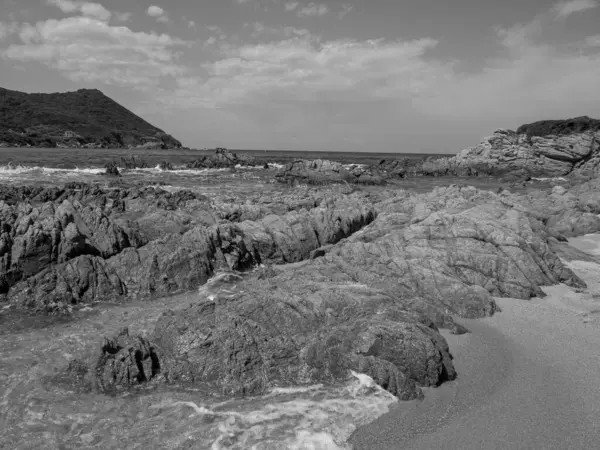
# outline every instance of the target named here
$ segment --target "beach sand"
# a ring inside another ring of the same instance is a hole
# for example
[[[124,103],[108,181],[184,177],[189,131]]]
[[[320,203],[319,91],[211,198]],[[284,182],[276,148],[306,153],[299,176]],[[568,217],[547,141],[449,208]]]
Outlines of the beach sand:
[[[349,441],[355,450],[398,449],[587,449],[600,448],[600,263],[573,261],[566,264],[589,284],[584,292],[577,292],[564,285],[543,288],[548,297],[529,300],[497,299],[502,311],[493,317],[480,320],[457,320],[472,332],[463,336],[444,334],[449,342],[459,376],[457,380],[436,389],[427,389],[425,401],[400,403],[373,423],[358,429]],[[571,245],[600,258],[600,235],[590,235],[570,240]]]

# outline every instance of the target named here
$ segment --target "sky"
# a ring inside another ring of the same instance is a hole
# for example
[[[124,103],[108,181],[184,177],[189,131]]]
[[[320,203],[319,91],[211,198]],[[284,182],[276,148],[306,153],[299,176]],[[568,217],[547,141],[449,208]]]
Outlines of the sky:
[[[498,128],[514,129],[525,122],[581,116],[600,117],[600,0],[320,0],[94,0],[0,0],[0,87],[27,92],[61,92],[94,87],[189,146],[199,148],[265,149],[429,153],[453,153],[474,145]]]

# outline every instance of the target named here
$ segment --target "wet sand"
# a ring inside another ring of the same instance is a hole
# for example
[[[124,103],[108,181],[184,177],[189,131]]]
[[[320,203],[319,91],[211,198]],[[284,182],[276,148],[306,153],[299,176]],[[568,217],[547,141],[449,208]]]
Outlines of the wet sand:
[[[502,312],[483,320],[457,320],[472,331],[470,335],[460,336],[445,335],[449,341],[459,375],[458,380],[436,389],[428,389],[425,401],[400,404],[373,423],[357,430],[350,441],[355,449],[562,449],[597,449],[600,435],[600,264],[575,261],[567,264],[589,284],[584,293],[576,293],[565,285],[543,288],[549,297],[530,300],[498,299]],[[600,236],[587,236],[571,240],[570,244],[596,256],[600,255]]]

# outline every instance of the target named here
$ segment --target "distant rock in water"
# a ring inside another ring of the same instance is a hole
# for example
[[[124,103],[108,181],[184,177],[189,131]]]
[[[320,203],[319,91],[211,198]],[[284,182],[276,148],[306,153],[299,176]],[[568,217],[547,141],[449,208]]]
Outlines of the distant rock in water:
[[[243,166],[251,166],[264,165],[265,163],[256,159],[252,156],[241,154],[237,154],[225,148],[216,148],[214,154],[210,155],[205,155],[189,163],[185,166],[190,169],[198,169],[231,168],[238,165]]]
[[[320,160],[296,160],[279,170],[275,177],[277,181],[284,183],[291,184],[298,183],[312,185],[323,185],[341,183],[371,185],[383,185],[386,183],[385,178],[374,170],[363,165],[345,165],[339,162],[318,159]]]
[[[107,175],[114,176],[120,176],[120,172],[118,168],[118,165],[114,162],[105,165],[106,170],[105,174]]]
[[[559,177],[575,173],[588,172],[597,173],[600,169],[600,121],[586,117],[573,118],[575,119],[542,121],[521,126],[515,131],[502,129],[496,130],[492,136],[486,138],[477,146],[463,150],[454,157],[426,161],[416,170],[416,175],[457,176],[510,176],[519,178],[540,177]]]
[[[160,129],[147,122],[96,89],[81,89],[75,92],[57,93],[36,93],[30,94],[0,88],[0,146],[17,147],[25,146],[38,147],[101,148],[180,148],[181,143]]]

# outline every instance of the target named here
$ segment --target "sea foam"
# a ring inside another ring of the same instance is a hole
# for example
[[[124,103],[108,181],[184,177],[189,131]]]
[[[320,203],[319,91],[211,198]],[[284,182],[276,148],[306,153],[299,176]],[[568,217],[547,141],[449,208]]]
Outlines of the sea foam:
[[[352,372],[353,377],[346,385],[336,387],[317,385],[283,388],[275,388],[268,395],[240,400],[233,400],[211,405],[199,405],[191,401],[155,404],[152,408],[187,408],[198,421],[194,429],[204,437],[211,436],[210,448],[215,450],[232,449],[278,450],[283,449],[312,450],[337,450],[349,448],[346,442],[357,427],[370,422],[388,411],[390,406],[398,401],[394,396],[381,388],[367,375]]]

